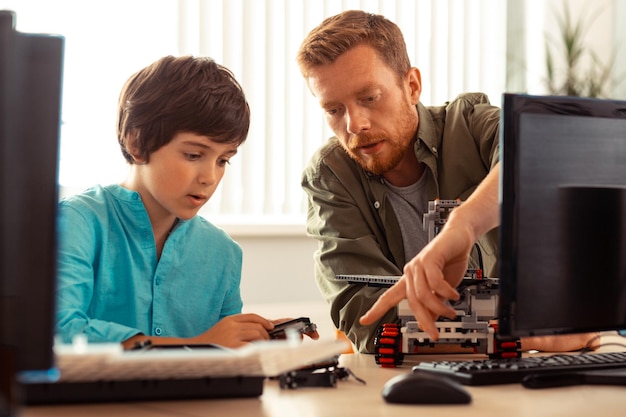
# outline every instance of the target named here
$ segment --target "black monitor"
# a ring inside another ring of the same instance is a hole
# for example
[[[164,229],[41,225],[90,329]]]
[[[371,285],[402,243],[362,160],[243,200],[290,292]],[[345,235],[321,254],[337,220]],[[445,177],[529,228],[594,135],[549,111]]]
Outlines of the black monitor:
[[[501,167],[500,196],[501,200],[499,334],[518,337],[622,329],[626,329],[626,102],[586,98],[504,94],[501,112]]]
[[[0,279],[0,415],[11,415],[17,392],[16,381],[20,377],[47,376],[53,367],[53,339],[56,279],[56,222],[62,71],[64,41],[62,37],[21,33],[15,30],[15,13],[8,11],[0,11]]]

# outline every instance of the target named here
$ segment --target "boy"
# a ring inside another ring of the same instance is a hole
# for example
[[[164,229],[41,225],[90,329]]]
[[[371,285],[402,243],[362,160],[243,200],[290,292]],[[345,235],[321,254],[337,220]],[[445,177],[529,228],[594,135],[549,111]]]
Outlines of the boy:
[[[85,334],[90,342],[121,342],[126,349],[148,340],[155,344],[214,344],[234,348],[251,341],[268,339],[273,322],[255,314],[241,314],[242,302],[239,289],[242,261],[242,248],[225,233],[196,214],[216,190],[230,160],[247,137],[250,120],[250,110],[242,89],[230,71],[208,58],[167,56],[131,76],[121,91],[118,112],[117,134],[121,150],[130,167],[127,178],[120,184],[97,186],[61,202],[59,208],[59,275],[57,329],[63,341],[68,343],[76,334]]]

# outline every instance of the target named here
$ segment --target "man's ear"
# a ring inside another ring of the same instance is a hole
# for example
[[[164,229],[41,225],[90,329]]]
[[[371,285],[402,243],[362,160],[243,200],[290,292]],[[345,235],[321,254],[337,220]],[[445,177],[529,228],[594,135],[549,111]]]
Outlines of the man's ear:
[[[405,77],[409,91],[411,99],[411,103],[414,105],[418,103],[421,95],[422,88],[421,77],[421,73],[417,67],[410,68]]]

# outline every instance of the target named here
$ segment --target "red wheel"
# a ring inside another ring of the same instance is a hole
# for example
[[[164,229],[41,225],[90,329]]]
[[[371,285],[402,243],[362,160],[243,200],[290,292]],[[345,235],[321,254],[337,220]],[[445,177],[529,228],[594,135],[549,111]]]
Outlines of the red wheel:
[[[489,354],[489,357],[493,359],[510,358],[519,358],[522,356],[521,347],[521,343],[520,339],[508,338],[502,338],[497,335],[498,327],[497,323],[491,323],[490,326],[494,328],[494,346],[493,353]]]
[[[377,334],[374,340],[375,352],[375,362],[383,367],[396,367],[402,364],[404,356],[401,350],[402,344],[402,337],[398,325],[393,323],[386,323],[379,327]]]

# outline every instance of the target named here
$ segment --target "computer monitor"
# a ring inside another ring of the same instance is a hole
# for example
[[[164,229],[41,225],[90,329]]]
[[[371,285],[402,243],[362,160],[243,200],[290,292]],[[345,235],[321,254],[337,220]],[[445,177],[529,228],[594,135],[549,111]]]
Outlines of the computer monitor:
[[[504,94],[501,112],[501,171],[500,192],[501,204],[499,334],[516,337],[572,333],[618,329],[626,329],[626,102],[586,98]]]
[[[46,375],[53,366],[53,339],[56,279],[56,222],[62,71],[64,41],[62,37],[21,33],[15,30],[15,13],[8,11],[0,11],[0,287],[0,410],[2,415],[9,415],[16,393],[16,376]]]

